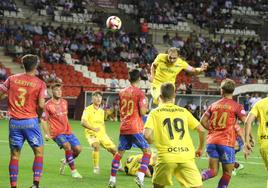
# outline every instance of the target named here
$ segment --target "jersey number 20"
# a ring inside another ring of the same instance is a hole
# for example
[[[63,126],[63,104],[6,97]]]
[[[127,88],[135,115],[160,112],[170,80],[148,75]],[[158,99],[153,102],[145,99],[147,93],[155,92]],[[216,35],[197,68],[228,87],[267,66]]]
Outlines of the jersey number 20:
[[[164,127],[167,126],[168,131],[170,139],[172,140],[174,139],[173,128],[174,126],[175,131],[178,133],[180,133],[179,139],[182,139],[185,133],[184,124],[183,120],[179,118],[177,118],[173,119],[173,123],[170,118],[166,118],[163,122],[163,125]],[[179,122],[180,127],[179,129],[178,124]]]

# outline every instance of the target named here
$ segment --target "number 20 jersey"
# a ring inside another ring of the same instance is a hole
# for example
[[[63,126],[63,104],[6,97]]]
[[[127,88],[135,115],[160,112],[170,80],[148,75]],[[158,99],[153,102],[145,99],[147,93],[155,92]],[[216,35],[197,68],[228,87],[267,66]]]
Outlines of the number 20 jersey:
[[[163,103],[165,104],[160,104],[157,108],[151,111],[146,122],[145,127],[153,130],[153,137],[154,143],[157,149],[158,159],[156,160],[160,163],[183,163],[195,158],[195,151],[189,131],[188,127],[191,129],[195,129],[201,123],[186,109],[178,106],[172,103]]]
[[[239,104],[233,100],[231,99],[223,98],[219,100],[210,105],[205,113],[205,115],[209,117],[210,126],[209,127],[209,132],[207,136],[207,144],[215,144],[233,147],[235,146],[236,139],[236,135],[235,126],[238,118],[241,120],[244,116],[245,118],[246,113],[242,105]]]
[[[120,108],[120,122],[121,120],[120,127],[120,134],[125,135],[142,133],[144,128],[144,126],[140,113],[140,108],[145,107],[143,108],[147,108],[147,101],[143,92],[138,88],[132,85],[128,87],[123,89],[119,92]]]
[[[33,76],[25,74],[17,74],[9,77],[4,83],[5,84],[0,85],[0,90],[4,91],[8,96],[8,105],[9,109],[8,109],[10,117],[16,119],[26,119],[35,118],[38,116],[37,113],[38,106],[37,108],[39,98],[44,98],[46,94],[46,86],[44,82],[35,76]]]

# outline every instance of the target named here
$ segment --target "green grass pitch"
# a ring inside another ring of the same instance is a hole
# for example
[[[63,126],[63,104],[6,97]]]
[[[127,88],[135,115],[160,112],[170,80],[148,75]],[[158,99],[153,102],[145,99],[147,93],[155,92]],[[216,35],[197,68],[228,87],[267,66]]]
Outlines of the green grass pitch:
[[[78,170],[83,175],[83,179],[79,180],[71,178],[69,169],[67,168],[64,175],[59,175],[59,162],[63,157],[63,151],[58,149],[57,145],[52,141],[45,142],[44,169],[40,187],[43,188],[103,188],[107,187],[109,178],[110,168],[112,157],[108,152],[101,150],[100,159],[101,175],[93,175],[91,151],[85,138],[83,129],[78,121],[70,121],[73,128],[74,133],[79,139],[83,147],[83,150],[81,154],[75,161]],[[237,176],[233,176],[230,183],[229,188],[265,188],[266,186],[267,173],[264,168],[263,162],[259,155],[258,146],[256,146],[253,153],[248,161],[245,161],[241,152],[237,154],[237,160],[244,164],[245,168]],[[9,182],[8,167],[9,161],[8,132],[8,121],[2,119],[0,122],[0,188],[9,188]],[[18,182],[18,188],[29,188],[32,183],[32,171],[31,171],[33,159],[33,154],[27,143],[25,143],[21,155]],[[119,171],[117,179],[117,188],[125,188],[123,187],[133,188],[137,187],[134,181],[134,177],[127,176],[123,173]],[[119,126],[119,122],[106,122],[107,132],[117,145],[118,140]],[[204,183],[204,188],[217,188],[217,183],[221,176],[221,170],[217,177]],[[201,159],[197,159],[197,164],[200,170],[206,168],[208,164],[206,158],[204,157]],[[137,149],[134,149],[125,153],[123,160],[125,160],[128,155],[141,152]],[[145,183],[145,187],[151,188],[151,178],[146,178]],[[193,132],[192,135],[195,144],[198,140],[197,133]],[[175,182],[173,187],[180,187],[179,184]],[[257,127],[253,127],[255,136]]]

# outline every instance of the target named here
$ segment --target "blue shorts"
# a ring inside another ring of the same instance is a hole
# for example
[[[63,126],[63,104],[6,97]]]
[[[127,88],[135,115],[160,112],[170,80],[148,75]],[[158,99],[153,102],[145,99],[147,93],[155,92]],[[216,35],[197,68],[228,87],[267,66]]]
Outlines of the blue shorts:
[[[211,158],[215,158],[219,159],[219,161],[223,164],[231,164],[235,162],[235,152],[234,148],[222,145],[212,144],[207,144],[207,145],[206,149],[209,157]]]
[[[63,148],[64,143],[69,142],[72,148],[73,147],[81,145],[79,141],[75,135],[73,134],[68,135],[66,134],[61,134],[59,135],[53,139],[57,144],[60,148]]]
[[[28,144],[32,147],[38,147],[43,146],[44,143],[40,127],[38,122],[38,118],[33,118],[29,119],[24,119],[20,120],[14,119],[10,119],[9,124],[9,141],[10,147],[11,149],[15,149],[15,148],[20,150],[21,149],[23,145],[25,140],[27,140]]]
[[[144,134],[134,134],[132,135],[120,135],[119,139],[119,143],[118,150],[123,151],[123,150],[127,150],[132,149],[130,148],[134,145],[141,149],[145,149],[149,148],[149,146],[143,135]]]
[[[242,150],[244,146],[244,144],[242,139],[239,135],[236,140],[236,142],[237,142],[239,147],[236,149],[235,148],[235,153],[236,153]]]

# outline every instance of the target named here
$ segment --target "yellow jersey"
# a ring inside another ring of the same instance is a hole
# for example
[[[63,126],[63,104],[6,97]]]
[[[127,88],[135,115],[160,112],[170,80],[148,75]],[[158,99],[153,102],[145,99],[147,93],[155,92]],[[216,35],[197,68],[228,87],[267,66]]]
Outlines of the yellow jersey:
[[[192,140],[189,133],[188,127],[195,129],[200,123],[189,111],[172,103],[164,103],[155,109],[151,111],[146,122],[145,127],[153,130],[154,143],[157,149],[158,158],[157,159],[158,163],[181,163],[186,162],[191,159],[195,158],[195,149],[193,145]]]
[[[176,80],[176,77],[181,71],[186,69],[190,67],[187,62],[183,60],[180,58],[178,58],[176,62],[172,64],[168,64],[166,63],[168,60],[168,54],[166,54],[160,53],[155,59],[153,63],[153,64],[157,66],[155,71],[155,75],[153,80],[152,85],[156,87],[158,86],[160,87],[162,83],[168,82],[173,83],[175,84]]]
[[[267,128],[268,122],[268,97],[265,98],[257,102],[253,107],[250,112],[251,113],[255,116],[256,116],[259,122],[258,131],[258,142],[259,142],[261,147],[266,146],[268,145],[268,126]]]
[[[96,109],[92,104],[84,109],[83,114],[81,119],[86,121],[90,126],[96,128],[100,128],[100,131],[96,132],[88,129],[85,129],[85,134],[88,135],[100,136],[101,135],[106,134],[104,119],[104,110],[100,108]]]
[[[139,171],[140,165],[140,161],[141,163],[142,157],[143,155],[141,154],[137,154],[139,155],[132,155],[128,157],[126,161],[125,166],[128,170],[128,173],[126,174],[133,175],[137,175],[135,174]],[[154,166],[156,162],[157,161],[154,161],[153,155],[150,159],[150,161],[149,165]]]

